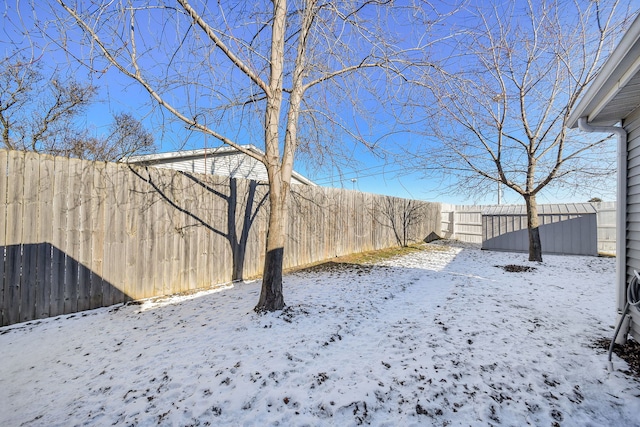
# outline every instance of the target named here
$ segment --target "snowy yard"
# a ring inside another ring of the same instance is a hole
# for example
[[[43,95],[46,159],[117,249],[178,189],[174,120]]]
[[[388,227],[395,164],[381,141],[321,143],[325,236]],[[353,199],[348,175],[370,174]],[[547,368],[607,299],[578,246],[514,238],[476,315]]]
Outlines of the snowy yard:
[[[243,283],[194,297],[104,309],[0,329],[0,426],[143,425],[331,425],[420,426],[431,425],[640,426],[640,381],[621,372],[627,365],[614,355],[615,373],[606,371],[606,352],[593,346],[595,340],[612,335],[614,320],[614,258],[546,256],[542,265],[527,262],[524,254],[482,252],[475,246],[451,245],[446,242],[427,245],[428,249],[374,266],[330,264],[285,276],[285,299],[289,306],[284,312],[259,316],[251,311],[258,299],[259,282]],[[508,272],[499,267],[512,264],[536,267],[530,272]]]

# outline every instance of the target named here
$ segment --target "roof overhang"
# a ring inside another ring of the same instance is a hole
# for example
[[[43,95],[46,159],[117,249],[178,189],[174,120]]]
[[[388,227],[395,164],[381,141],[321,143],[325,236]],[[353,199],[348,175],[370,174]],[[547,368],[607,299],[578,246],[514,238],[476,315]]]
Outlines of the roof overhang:
[[[132,156],[122,159],[120,162],[132,164],[155,164],[178,159],[184,159],[197,158],[205,156],[232,154],[238,153],[239,150],[230,146],[219,146],[221,147],[203,149],[185,150],[144,155]],[[294,170],[291,175],[298,181],[304,184],[312,186],[317,186],[314,182]],[[261,156],[265,153],[255,146],[250,144],[240,146],[244,149]]]
[[[236,148],[229,146],[219,146],[221,147],[189,150],[183,150],[171,152],[158,153],[145,155],[131,156],[123,159],[122,162],[127,163],[142,163],[159,162],[165,160],[183,159],[193,157],[200,157],[204,155],[211,155],[230,154],[238,152]],[[260,155],[264,154],[262,151],[253,145],[243,145],[242,148]]]
[[[587,117],[587,122],[593,126],[612,126],[626,118],[640,106],[640,14],[630,26],[593,81],[570,116],[568,122],[569,128],[577,128],[579,117]]]

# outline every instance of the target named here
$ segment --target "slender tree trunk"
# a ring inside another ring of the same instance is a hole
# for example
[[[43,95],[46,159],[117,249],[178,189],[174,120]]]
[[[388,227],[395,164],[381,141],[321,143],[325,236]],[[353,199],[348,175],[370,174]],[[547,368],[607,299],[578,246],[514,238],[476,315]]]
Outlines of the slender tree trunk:
[[[536,198],[535,195],[524,195],[527,214],[527,221],[529,240],[529,261],[533,261],[542,262],[542,248],[539,231],[539,223]]]
[[[253,223],[254,204],[257,186],[257,181],[250,181],[242,220],[240,238],[236,240],[236,249],[234,250],[233,263],[233,280],[242,280],[244,277],[244,264],[247,245],[249,237],[249,233]],[[235,193],[234,197],[237,197],[237,188],[236,180],[233,178],[234,184],[233,189]],[[260,208],[262,204],[260,201],[255,208],[257,212]]]
[[[243,276],[244,258],[245,250],[238,238],[237,229],[237,181],[234,177],[229,180],[229,196],[227,200],[228,205],[227,208],[227,234],[232,253],[232,281],[242,280]]]
[[[10,150],[14,149],[14,148],[9,137],[9,130],[10,124],[8,120],[4,118],[4,117],[1,112],[0,115],[0,122],[3,126],[2,134],[2,138],[4,146],[5,149],[9,149]]]

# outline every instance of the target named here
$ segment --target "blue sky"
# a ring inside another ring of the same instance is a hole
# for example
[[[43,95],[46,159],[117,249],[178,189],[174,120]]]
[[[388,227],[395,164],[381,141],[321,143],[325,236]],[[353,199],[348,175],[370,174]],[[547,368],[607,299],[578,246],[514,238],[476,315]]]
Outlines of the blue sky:
[[[444,175],[426,180],[424,172],[412,166],[411,148],[414,144],[429,143],[424,137],[400,133],[387,136],[380,145],[381,149],[373,152],[349,139],[348,135],[335,135],[343,151],[340,170],[326,166],[318,168],[314,161],[306,161],[303,157],[295,164],[295,169],[321,185],[351,189],[394,196],[460,204],[489,204],[497,202],[498,185],[494,183],[489,191],[474,192],[470,195],[450,189],[453,179]],[[144,122],[154,135],[160,151],[220,146],[219,142],[213,138],[189,131],[182,125],[171,120],[169,113],[151,106],[149,95],[128,79],[111,69],[105,74],[93,77],[93,81],[100,89],[98,100],[86,113],[83,118],[84,124],[98,134],[105,133],[113,113],[124,112],[131,113]],[[613,196],[613,190],[607,194],[602,193],[571,195],[551,190],[539,193],[538,203],[553,203],[562,201],[583,202],[594,195],[610,201]],[[2,11],[3,15],[5,37],[21,19],[16,13],[16,2],[6,0]],[[239,127],[235,135],[239,143],[249,143],[261,147],[261,134]],[[394,127],[394,123],[383,121],[363,132],[367,137],[375,140]],[[8,56],[14,48],[17,41],[24,43],[25,39],[15,32],[0,42],[3,56]],[[46,54],[41,58],[50,65],[57,64],[62,67],[70,66],[67,58],[58,53],[53,56]],[[521,197],[507,189],[502,196],[503,203],[521,203]],[[29,10],[28,3],[22,2],[20,6],[24,12]],[[78,68],[78,79],[83,74],[82,69]],[[44,45],[45,41],[36,39],[37,44]],[[467,25],[470,19],[467,15],[463,20]],[[22,18],[28,20],[28,14],[23,14]]]

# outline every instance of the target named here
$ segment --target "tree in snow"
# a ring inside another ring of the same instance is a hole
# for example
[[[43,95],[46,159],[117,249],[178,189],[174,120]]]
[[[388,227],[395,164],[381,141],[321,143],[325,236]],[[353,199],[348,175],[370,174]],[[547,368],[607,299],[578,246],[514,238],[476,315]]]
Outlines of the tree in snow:
[[[467,10],[469,26],[455,28],[456,33],[450,40],[457,54],[451,57],[436,79],[433,74],[414,82],[416,87],[429,89],[439,108],[439,114],[430,115],[428,121],[431,135],[439,143],[422,151],[432,171],[446,170],[455,176],[457,185],[475,194],[492,191],[502,185],[522,196],[526,205],[529,240],[529,260],[542,262],[542,256],[536,196],[549,185],[570,185],[570,178],[584,184],[587,179],[592,186],[597,178],[611,176],[615,168],[615,147],[603,139],[589,139],[582,135],[571,134],[566,127],[567,119],[584,90],[593,80],[608,51],[631,15],[628,10],[620,10],[618,2],[543,0],[522,2],[492,1]]]
[[[388,0],[353,1],[301,0],[289,2],[282,0],[252,2],[238,1],[209,2],[181,0],[138,3],[130,0],[95,2],[57,0],[52,21],[40,23],[50,38],[97,73],[115,69],[146,90],[152,100],[189,129],[209,135],[259,161],[266,167],[269,186],[269,217],[262,287],[256,312],[283,309],[282,273],[291,178],[296,153],[329,143],[320,139],[328,122],[351,138],[367,142],[351,124],[360,123],[368,106],[362,99],[373,92],[379,98],[392,95],[393,82],[403,71],[412,52],[421,52],[429,28],[437,19],[426,1],[404,6]],[[395,26],[404,26],[413,19],[424,22],[413,46],[396,37]],[[262,133],[263,154],[244,149],[243,138]]]
[[[39,60],[16,56],[4,59],[0,71],[0,129],[4,148],[12,150],[25,150],[73,157],[91,160],[116,161],[127,155],[151,151],[155,145],[152,135],[146,131],[140,122],[131,115],[126,113],[115,114],[107,136],[92,136],[87,128],[80,125],[78,121],[88,107],[95,101],[96,87],[90,84],[77,82],[73,79],[54,74],[45,79]]]

